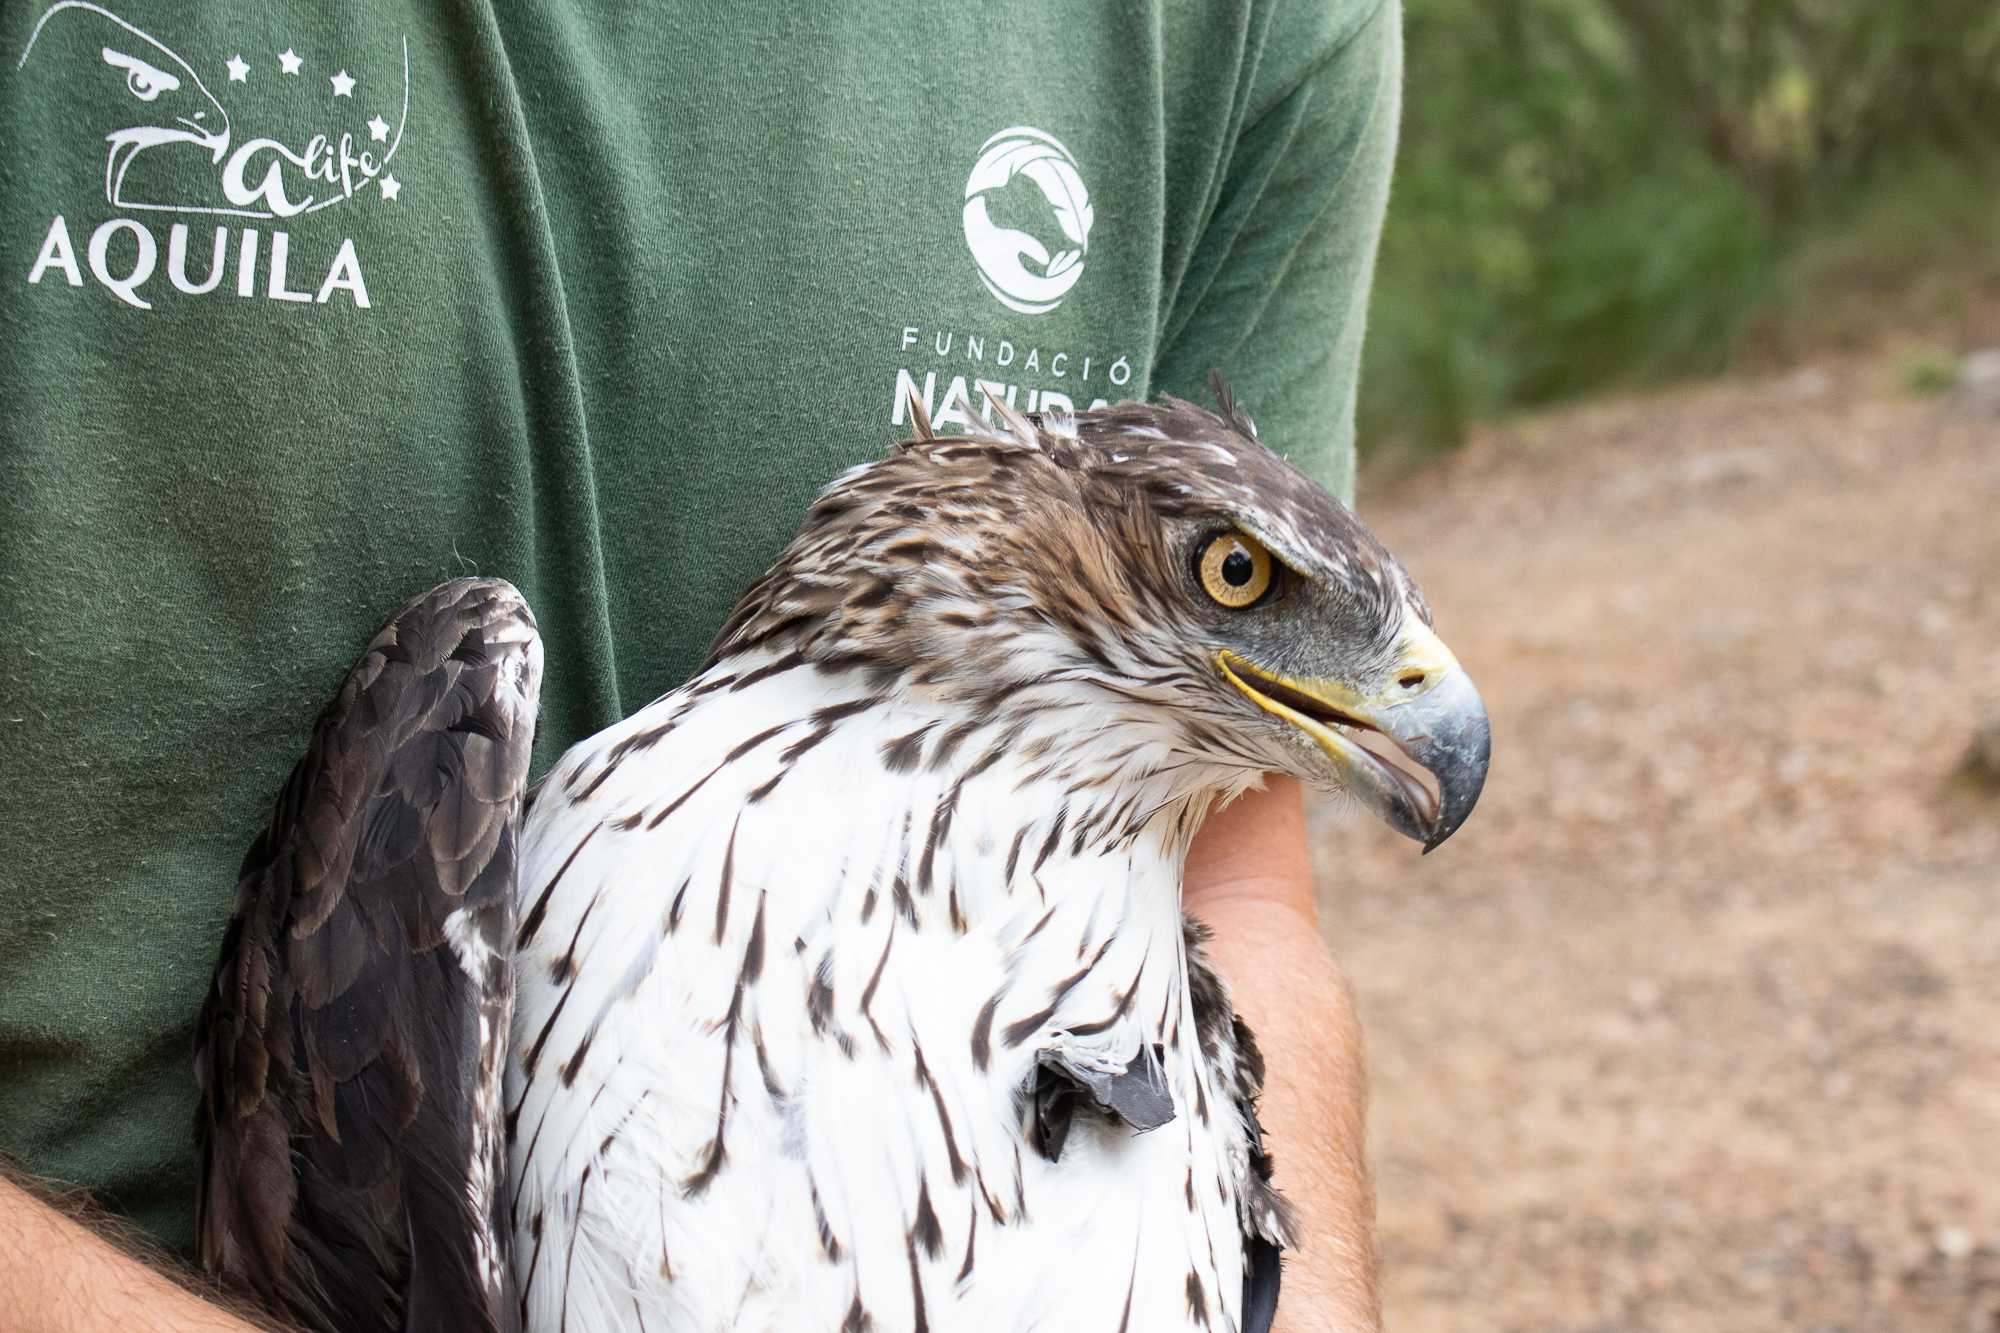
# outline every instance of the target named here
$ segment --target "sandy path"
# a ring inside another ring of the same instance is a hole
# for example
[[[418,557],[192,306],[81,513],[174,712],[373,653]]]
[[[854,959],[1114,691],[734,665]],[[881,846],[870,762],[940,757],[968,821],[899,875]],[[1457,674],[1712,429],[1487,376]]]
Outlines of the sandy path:
[[[1372,490],[1363,512],[1424,583],[1444,634],[1480,680],[1495,719],[1495,763],[1483,805],[1459,839],[1432,857],[1353,817],[1323,819],[1320,842],[1329,929],[1362,998],[1375,1081],[1374,1133],[1391,1328],[1406,1331],[2000,1330],[2000,799],[1954,773],[1979,716],[2000,717],[2000,418],[1894,392],[1880,363],[1831,370],[1611,404],[1510,427],[1422,476]]]

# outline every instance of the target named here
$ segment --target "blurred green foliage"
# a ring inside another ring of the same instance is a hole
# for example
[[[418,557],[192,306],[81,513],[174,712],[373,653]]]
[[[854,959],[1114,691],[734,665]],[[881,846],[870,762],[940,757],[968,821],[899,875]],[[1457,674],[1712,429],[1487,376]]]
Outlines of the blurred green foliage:
[[[1896,370],[1898,381],[1907,392],[1920,395],[1940,394],[1950,389],[1956,379],[1957,359],[1947,352],[1934,347],[1920,347],[1904,353],[1898,360]]]
[[[1401,152],[1377,278],[1359,412],[1363,448],[1431,446],[1458,441],[1473,420],[1607,386],[1722,370],[1747,347],[1772,351],[1860,337],[1886,318],[1943,316],[1968,271],[2000,280],[2000,0],[1406,0],[1406,95]]]

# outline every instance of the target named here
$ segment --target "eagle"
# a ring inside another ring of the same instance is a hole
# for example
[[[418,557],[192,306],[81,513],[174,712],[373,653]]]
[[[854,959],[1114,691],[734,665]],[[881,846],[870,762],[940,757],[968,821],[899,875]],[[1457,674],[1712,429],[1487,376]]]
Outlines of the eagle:
[[[419,596],[388,620],[340,686],[248,855],[197,1036],[200,1260],[307,1328],[533,1330],[1266,1330],[1278,1303],[1281,1250],[1300,1244],[1255,1117],[1265,1064],[1181,902],[1183,859],[1207,812],[1279,772],[1342,795],[1431,850],[1471,813],[1489,764],[1488,717],[1412,579],[1349,509],[1269,449],[1220,383],[1216,411],[1175,399],[1029,417],[994,401],[993,420],[941,435],[912,404],[914,437],[830,483],[774,565],[745,592],[692,679],[570,750],[528,787],[542,644],[521,594],[497,579],[461,579]]]

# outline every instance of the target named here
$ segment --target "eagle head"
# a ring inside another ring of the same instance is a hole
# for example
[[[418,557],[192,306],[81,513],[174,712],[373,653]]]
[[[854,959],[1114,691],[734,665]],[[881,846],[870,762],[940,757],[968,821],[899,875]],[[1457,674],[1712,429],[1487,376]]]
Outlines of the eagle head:
[[[107,202],[117,206],[160,207],[131,195],[148,193],[136,179],[129,190],[126,179],[142,155],[164,146],[192,145],[219,165],[228,151],[232,133],[228,114],[188,61],[159,40],[111,10],[87,0],[57,0],[42,11],[18,59],[16,68],[23,68],[40,45],[47,52],[38,63],[59,69],[66,80],[91,77],[114,79],[123,84],[124,96],[115,100],[106,142],[105,186]],[[162,191],[172,187],[153,181]],[[161,171],[174,171],[171,161]],[[167,157],[186,150],[176,147]]]
[[[904,697],[935,695],[1020,738],[1021,748],[1079,781],[1178,773],[1177,789],[1239,790],[1271,771],[1353,799],[1430,851],[1458,830],[1485,782],[1490,746],[1488,716],[1471,679],[1433,629],[1431,612],[1411,577],[1347,507],[1268,448],[1219,381],[1220,412],[1170,398],[1156,405],[1125,403],[1077,415],[1026,417],[996,402],[999,424],[941,436],[914,402],[917,437],[834,481],[815,503],[800,534],[725,625],[711,661],[754,649],[784,650],[833,667],[862,667]]]

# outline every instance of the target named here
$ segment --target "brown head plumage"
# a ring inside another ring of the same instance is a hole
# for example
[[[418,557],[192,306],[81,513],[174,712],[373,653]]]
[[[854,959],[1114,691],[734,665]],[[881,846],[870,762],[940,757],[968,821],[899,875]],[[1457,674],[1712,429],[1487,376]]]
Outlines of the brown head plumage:
[[[955,691],[993,707],[1049,683],[1102,692],[1106,704],[1174,733],[1173,749],[1232,769],[1283,770],[1361,799],[1402,831],[1435,847],[1469,814],[1487,765],[1486,715],[1467,677],[1430,628],[1430,612],[1408,574],[1347,507],[1263,444],[1225,389],[1219,413],[1173,398],[1154,405],[1126,403],[1072,417],[1025,417],[996,403],[998,425],[942,437],[915,411],[916,436],[830,485],[774,568],[747,593],[716,642],[716,658],[755,648],[782,648],[818,663],[866,666],[882,683]],[[1378,732],[1437,777],[1439,793],[1356,742],[1354,732]]]

